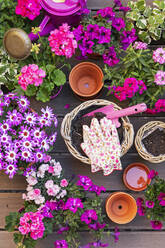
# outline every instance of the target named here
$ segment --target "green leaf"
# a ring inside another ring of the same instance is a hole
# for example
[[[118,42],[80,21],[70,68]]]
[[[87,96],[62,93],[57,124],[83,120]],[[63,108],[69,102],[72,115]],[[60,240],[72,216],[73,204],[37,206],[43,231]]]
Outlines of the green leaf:
[[[155,40],[159,40],[161,37],[161,30],[162,29],[158,28],[156,29],[152,32],[153,31],[149,30],[151,34],[151,37]]]
[[[8,82],[5,76],[0,76],[0,84],[7,84]]]
[[[33,96],[37,93],[36,92],[37,89],[35,85],[28,85],[27,89],[28,90],[24,91],[27,96]]]
[[[139,0],[137,3],[137,7],[139,10],[140,11],[144,11],[146,7],[146,5],[145,0]]]
[[[162,0],[157,0],[153,1],[153,6],[154,6],[160,9],[165,9],[165,2]]]
[[[145,10],[143,14],[145,17],[149,17],[152,13],[152,8],[149,6],[148,5],[146,9],[145,7]]]
[[[139,31],[138,36],[140,40],[149,44],[151,41],[151,39],[148,33],[144,31]]]
[[[20,233],[14,233],[14,236],[13,234],[15,244],[16,244],[20,243],[23,237],[24,236]]]
[[[20,213],[16,212],[12,212],[7,216],[5,217],[6,225],[5,224],[5,229],[10,232],[13,232],[15,228],[19,223],[19,221]]]
[[[49,92],[46,88],[40,87],[40,88],[37,93],[36,98],[38,101],[46,102],[50,100],[50,97]]]
[[[8,65],[0,65],[0,75],[4,73],[8,70]]]
[[[134,21],[137,21],[141,16],[139,12],[137,11],[139,10],[135,10],[133,11],[127,12],[126,16],[129,20],[130,19]]]
[[[65,74],[60,70],[58,69],[53,72],[53,77],[55,78],[52,78],[54,84],[58,86],[63,85],[64,85],[66,81],[66,77]]]
[[[140,18],[142,19],[137,20],[136,25],[139,29],[145,29],[147,27],[147,23],[146,19],[142,18],[144,19]]]
[[[126,25],[126,30],[128,31],[132,30],[133,27],[134,29],[134,24],[131,22],[127,22]]]
[[[23,242],[23,243],[26,247],[27,248],[35,248],[37,241],[30,238],[31,237],[26,237]]]

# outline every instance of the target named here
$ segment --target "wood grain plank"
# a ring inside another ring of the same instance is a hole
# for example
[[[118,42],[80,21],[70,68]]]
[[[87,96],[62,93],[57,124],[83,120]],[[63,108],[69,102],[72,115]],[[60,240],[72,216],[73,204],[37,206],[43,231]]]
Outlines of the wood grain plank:
[[[17,211],[23,206],[22,193],[0,193],[0,228],[4,228],[5,224],[5,216],[7,216],[10,212]]]
[[[8,175],[5,175],[7,174],[1,172],[0,175],[0,190],[21,190],[26,188],[26,182],[24,177],[22,176],[17,176],[19,175],[14,176],[14,178],[13,179],[9,179]]]
[[[103,235],[103,241],[108,242],[109,244],[108,248],[159,248],[163,248],[164,246],[164,238],[165,232],[138,232],[134,231],[136,232],[121,232],[120,237],[118,243],[114,243],[113,237],[109,237],[105,232]],[[12,233],[4,232],[5,231],[0,231],[0,248],[16,248],[16,246],[14,243],[12,239]],[[47,247],[48,248],[52,248],[53,244],[56,239],[61,239],[64,237],[60,236],[57,236],[56,233],[52,233],[54,234],[49,235],[46,239],[38,241],[37,247],[35,248],[43,248]],[[84,245],[89,242],[93,240],[90,234],[86,233],[80,233],[80,236],[82,241],[82,245]]]
[[[114,6],[113,1],[113,0],[112,1],[108,0],[110,1],[105,0],[99,1],[101,0],[88,0],[87,3],[88,7],[91,9],[99,9],[104,7],[108,7],[108,6],[112,7]],[[120,2],[122,2],[124,6],[126,6],[129,0],[123,0]],[[150,0],[146,0],[147,5],[152,5],[152,2],[154,1]],[[138,0],[132,0],[135,2]]]

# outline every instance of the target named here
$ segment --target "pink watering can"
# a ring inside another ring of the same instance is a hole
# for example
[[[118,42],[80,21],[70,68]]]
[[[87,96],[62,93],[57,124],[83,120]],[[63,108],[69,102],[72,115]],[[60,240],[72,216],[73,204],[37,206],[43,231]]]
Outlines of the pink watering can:
[[[42,36],[48,35],[50,32],[63,23],[67,23],[71,26],[75,26],[79,24],[81,18],[80,11],[84,9],[85,8],[87,8],[86,3],[87,0],[39,0],[41,5],[45,12],[45,16],[41,23],[39,24],[40,30],[39,35]],[[17,59],[24,59],[29,56],[32,44],[31,41],[38,39],[38,35],[33,33],[27,34],[23,30],[15,28],[12,28],[5,33],[4,40],[4,47],[11,57],[13,57]]]
[[[107,118],[112,120],[112,121],[116,126],[117,128],[120,127],[121,123],[119,122],[118,118],[126,116],[135,114],[146,111],[147,109],[147,105],[145,103],[141,103],[124,109],[119,110],[115,110],[112,104],[104,107],[102,107],[89,113],[83,116],[92,116],[97,112],[101,112],[105,114]]]

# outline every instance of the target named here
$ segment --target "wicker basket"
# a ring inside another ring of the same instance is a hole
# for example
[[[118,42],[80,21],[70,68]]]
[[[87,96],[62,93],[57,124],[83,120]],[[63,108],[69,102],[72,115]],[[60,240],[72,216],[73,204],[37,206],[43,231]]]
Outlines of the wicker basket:
[[[71,127],[71,123],[72,121],[79,112],[80,111],[94,105],[103,106],[112,104],[114,105],[114,109],[118,110],[122,109],[119,106],[112,102],[105,100],[100,99],[97,99],[93,100],[87,101],[81,104],[72,111],[65,116],[61,125],[61,134],[71,154],[75,157],[83,162],[83,163],[90,164],[90,162],[89,158],[86,157],[81,155],[72,145],[71,136],[70,138]],[[133,127],[128,118],[129,117],[122,117],[123,124],[124,130],[124,139],[121,146],[121,156],[123,156],[129,150],[133,143],[134,135],[134,131]]]
[[[139,154],[142,158],[151,162],[152,163],[160,163],[164,161],[165,161],[165,154],[163,155],[156,156],[156,157],[151,154],[147,152],[142,143],[142,139],[147,131],[154,129],[157,127],[164,128],[165,130],[165,124],[164,122],[156,121],[151,121],[142,126],[138,131],[135,140],[135,146]]]

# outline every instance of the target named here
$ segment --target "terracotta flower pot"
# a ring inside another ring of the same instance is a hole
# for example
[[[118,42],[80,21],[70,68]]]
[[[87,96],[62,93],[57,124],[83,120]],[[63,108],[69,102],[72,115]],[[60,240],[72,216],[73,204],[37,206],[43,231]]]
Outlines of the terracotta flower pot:
[[[136,162],[138,163],[133,163],[128,166],[124,171],[123,176],[123,181],[126,187],[130,189],[130,190],[137,191],[141,191],[145,189],[146,189],[147,185],[150,184],[151,180],[148,177],[148,175],[150,171],[148,167],[144,164],[140,163]]]
[[[122,192],[117,192],[112,194],[107,198],[106,203],[106,212],[109,218],[114,222],[118,224],[125,224],[130,222],[135,218],[137,211],[137,207],[135,199],[130,195],[126,193]]]
[[[69,79],[70,87],[76,95],[82,99],[87,100],[95,97],[101,90],[103,86],[103,73],[99,66],[96,65],[96,64],[89,62],[83,62],[78,64],[72,69],[71,73],[70,71]]]

